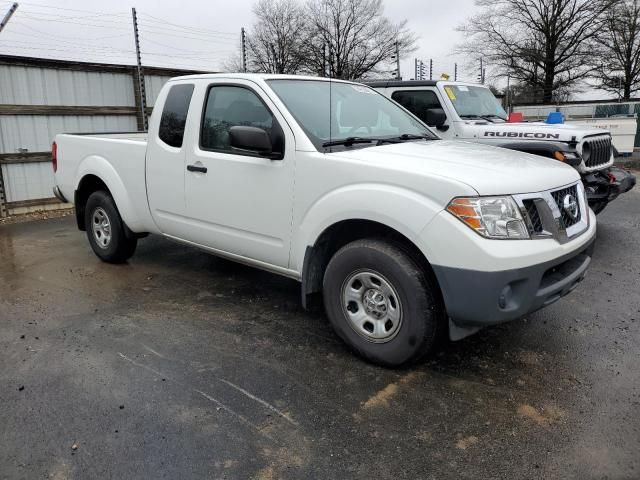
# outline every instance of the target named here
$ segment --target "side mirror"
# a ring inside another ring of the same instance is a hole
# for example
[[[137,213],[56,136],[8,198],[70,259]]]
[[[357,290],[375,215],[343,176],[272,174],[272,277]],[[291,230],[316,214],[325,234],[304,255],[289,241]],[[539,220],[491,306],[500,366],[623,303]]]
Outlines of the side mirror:
[[[426,114],[425,117],[427,125],[438,129],[442,129],[447,119],[445,112],[442,108],[432,108],[426,110]]]
[[[234,126],[229,129],[230,144],[232,148],[258,154],[258,155],[271,158],[281,158],[281,153],[272,151],[272,143],[269,135],[264,129],[248,126]]]

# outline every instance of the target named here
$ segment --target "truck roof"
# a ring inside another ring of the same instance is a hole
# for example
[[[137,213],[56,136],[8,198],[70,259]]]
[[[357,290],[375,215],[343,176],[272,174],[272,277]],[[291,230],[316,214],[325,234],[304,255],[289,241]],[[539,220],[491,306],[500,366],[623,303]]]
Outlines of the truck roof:
[[[327,77],[323,77],[299,75],[250,73],[209,73],[205,74],[200,74],[181,76],[172,78],[170,81],[176,81],[190,79],[214,79],[218,78],[254,80],[258,79],[263,80],[273,80],[277,79],[286,80],[306,80],[327,81],[349,83],[356,83],[358,82],[335,79],[330,79]]]
[[[398,80],[376,80],[372,81],[364,81],[363,83],[369,86],[376,88],[398,87],[413,86],[430,86],[428,87],[436,86],[438,80],[410,80],[406,81]]]
[[[381,80],[363,81],[361,82],[373,88],[405,87],[433,87],[442,82],[446,82],[447,85],[451,85],[472,86],[489,88],[484,85],[471,82],[466,82],[440,79],[436,80],[395,80],[391,79],[389,80]]]

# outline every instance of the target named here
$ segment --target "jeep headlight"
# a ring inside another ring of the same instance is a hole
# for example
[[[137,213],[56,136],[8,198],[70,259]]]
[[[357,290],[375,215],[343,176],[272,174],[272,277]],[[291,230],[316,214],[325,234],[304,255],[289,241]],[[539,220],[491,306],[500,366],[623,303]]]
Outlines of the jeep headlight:
[[[526,225],[519,209],[512,197],[508,196],[501,197],[476,197],[456,198],[451,201],[447,207],[447,211],[456,217],[479,234],[487,238],[500,239],[530,239]]]

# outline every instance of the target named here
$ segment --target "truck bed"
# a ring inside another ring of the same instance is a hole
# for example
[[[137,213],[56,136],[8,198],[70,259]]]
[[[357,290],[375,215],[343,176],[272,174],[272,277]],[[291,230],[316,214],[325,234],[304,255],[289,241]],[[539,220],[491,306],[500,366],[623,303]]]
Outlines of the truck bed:
[[[107,183],[125,222],[134,231],[153,231],[154,226],[149,212],[146,194],[145,163],[147,142],[147,132],[127,132],[121,133],[61,134],[56,136],[55,141],[57,146],[58,168],[56,175],[56,183],[67,200],[73,203],[78,182],[87,175],[95,174]],[[104,178],[106,174],[109,178]]]
[[[95,138],[117,140],[126,140],[138,142],[147,142],[147,132],[117,132],[113,133],[109,132],[104,133],[66,134],[64,135],[71,136],[79,136],[91,138]]]

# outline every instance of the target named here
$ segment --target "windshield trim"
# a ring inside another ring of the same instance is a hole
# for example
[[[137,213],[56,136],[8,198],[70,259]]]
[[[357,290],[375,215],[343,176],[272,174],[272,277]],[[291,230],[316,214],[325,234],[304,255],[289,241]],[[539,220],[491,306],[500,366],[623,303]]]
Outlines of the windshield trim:
[[[278,100],[283,104],[286,110],[293,118],[304,133],[311,144],[313,144],[317,151],[321,153],[328,153],[334,151],[335,148],[347,150],[348,149],[364,148],[377,146],[377,141],[379,137],[371,137],[372,143],[356,143],[350,146],[340,145],[336,145],[324,147],[322,144],[330,140],[317,139],[318,141],[314,140],[315,136],[310,133],[305,126],[288,106],[278,93],[272,86],[273,83],[284,82],[318,82],[342,84],[360,86],[366,88],[379,95],[409,116],[425,129],[425,136],[430,135],[434,141],[441,139],[430,127],[412,113],[393,100],[368,85],[357,82],[335,79],[337,80],[331,80],[321,77],[316,78],[268,78],[264,80]],[[336,137],[331,139],[332,142],[339,142],[347,139],[349,137],[340,138]],[[388,135],[389,138],[397,137],[397,135]]]

